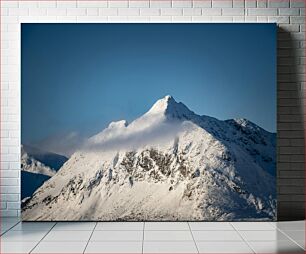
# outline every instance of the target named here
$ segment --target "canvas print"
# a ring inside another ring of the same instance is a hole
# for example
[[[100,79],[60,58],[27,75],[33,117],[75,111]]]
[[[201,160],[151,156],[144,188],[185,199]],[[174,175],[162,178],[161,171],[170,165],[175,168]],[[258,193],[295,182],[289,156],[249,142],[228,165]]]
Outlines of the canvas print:
[[[28,221],[234,221],[276,220],[276,24],[22,24],[21,30],[22,48],[22,146],[21,157],[22,197],[22,219]]]

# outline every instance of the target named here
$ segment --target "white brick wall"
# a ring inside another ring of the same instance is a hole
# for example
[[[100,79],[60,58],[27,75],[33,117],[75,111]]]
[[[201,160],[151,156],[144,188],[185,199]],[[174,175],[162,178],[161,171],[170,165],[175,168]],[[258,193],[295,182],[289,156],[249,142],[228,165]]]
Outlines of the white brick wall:
[[[25,22],[161,22],[277,22],[281,28],[279,33],[278,78],[278,104],[279,160],[279,182],[278,186],[279,196],[279,213],[286,217],[291,215],[290,210],[302,211],[303,205],[301,198],[304,188],[301,184],[297,186],[288,186],[293,177],[304,178],[303,171],[304,167],[303,142],[303,129],[300,122],[301,116],[299,109],[305,78],[305,45],[304,41],[305,25],[305,5],[304,0],[175,0],[137,0],[81,1],[21,1],[1,0],[1,137],[1,197],[1,216],[18,216],[20,212],[20,165],[19,161],[20,151],[20,23]],[[296,147],[300,147],[297,152]]]

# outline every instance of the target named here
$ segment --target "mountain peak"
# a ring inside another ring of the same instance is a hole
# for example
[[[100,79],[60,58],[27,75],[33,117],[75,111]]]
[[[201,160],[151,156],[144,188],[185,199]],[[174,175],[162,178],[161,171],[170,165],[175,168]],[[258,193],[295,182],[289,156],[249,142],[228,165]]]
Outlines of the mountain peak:
[[[153,114],[164,113],[170,105],[170,104],[174,104],[177,103],[173,97],[169,95],[166,95],[166,96],[156,101],[149,111],[147,112]]]
[[[194,112],[193,112],[186,107],[183,103],[179,102],[178,102],[170,95],[166,95],[166,96],[156,101],[156,102],[147,113],[151,115],[160,114],[173,118],[180,118],[178,119],[184,118],[188,118],[188,116],[194,115]]]

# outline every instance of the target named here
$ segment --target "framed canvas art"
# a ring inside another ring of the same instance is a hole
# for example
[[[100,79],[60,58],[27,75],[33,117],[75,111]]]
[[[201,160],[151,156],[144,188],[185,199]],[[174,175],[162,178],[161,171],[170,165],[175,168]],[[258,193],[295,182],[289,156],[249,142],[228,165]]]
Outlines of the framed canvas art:
[[[276,24],[270,24],[118,24],[104,23],[100,24],[21,24],[22,80],[22,147],[21,163],[22,191],[22,218],[26,221],[237,221],[276,220]]]

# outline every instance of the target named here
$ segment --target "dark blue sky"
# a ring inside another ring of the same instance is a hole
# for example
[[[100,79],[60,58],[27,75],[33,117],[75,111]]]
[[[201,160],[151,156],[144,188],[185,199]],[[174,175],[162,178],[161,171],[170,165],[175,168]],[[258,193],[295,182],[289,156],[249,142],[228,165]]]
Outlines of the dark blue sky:
[[[168,94],[172,95],[177,101],[181,101],[196,113],[223,119],[242,117],[249,119],[267,130],[275,132],[276,126],[276,26],[272,24],[22,24],[22,143],[34,143],[54,135],[76,131],[85,135],[93,134],[103,129],[110,121],[124,119],[130,121],[146,112],[156,100]]]

